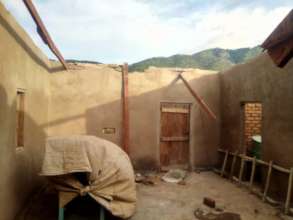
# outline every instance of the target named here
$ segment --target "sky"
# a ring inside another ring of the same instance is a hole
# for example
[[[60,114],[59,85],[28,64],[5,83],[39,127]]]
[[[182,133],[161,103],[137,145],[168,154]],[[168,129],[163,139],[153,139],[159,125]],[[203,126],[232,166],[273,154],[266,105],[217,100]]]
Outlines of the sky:
[[[133,63],[148,58],[158,56],[168,56],[176,54],[192,54],[207,49],[217,47],[230,49],[259,46],[289,12],[293,7],[293,0],[33,0],[35,5],[53,40],[66,59],[90,60],[105,63]],[[35,25],[26,8],[21,0],[0,0],[31,37],[36,45],[40,47],[49,58],[55,58],[37,34]]]

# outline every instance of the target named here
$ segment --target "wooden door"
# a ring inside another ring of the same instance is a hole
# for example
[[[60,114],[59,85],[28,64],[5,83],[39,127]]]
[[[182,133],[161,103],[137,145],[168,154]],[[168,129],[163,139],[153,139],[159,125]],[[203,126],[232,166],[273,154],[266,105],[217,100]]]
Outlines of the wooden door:
[[[189,162],[189,146],[190,108],[190,104],[166,103],[161,103],[161,126],[160,149],[160,158],[161,168],[177,167],[184,168],[188,168]]]

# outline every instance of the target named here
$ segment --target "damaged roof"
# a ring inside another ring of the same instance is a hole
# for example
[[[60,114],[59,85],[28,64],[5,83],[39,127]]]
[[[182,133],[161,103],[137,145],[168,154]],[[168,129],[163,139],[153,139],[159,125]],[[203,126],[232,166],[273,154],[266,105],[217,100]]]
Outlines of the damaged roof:
[[[268,53],[272,59],[278,67],[284,67],[289,61],[293,56],[293,8],[289,13],[284,19],[269,36],[263,43],[261,47],[268,50]]]

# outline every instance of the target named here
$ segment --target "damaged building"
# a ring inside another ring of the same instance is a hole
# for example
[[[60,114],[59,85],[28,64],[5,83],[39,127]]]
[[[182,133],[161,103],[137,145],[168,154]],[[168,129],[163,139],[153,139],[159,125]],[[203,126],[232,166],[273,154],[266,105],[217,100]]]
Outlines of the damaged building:
[[[36,219],[19,217],[35,193],[47,184],[46,179],[39,175],[45,152],[46,138],[54,136],[85,135],[95,136],[109,141],[121,147],[128,155],[135,170],[140,173],[166,171],[174,167],[190,171],[190,175],[183,184],[175,187],[187,187],[185,192],[183,188],[175,189],[168,185],[161,186],[157,179],[150,181],[151,186],[155,181],[155,186],[138,190],[138,202],[137,215],[132,219],[160,219],[160,212],[155,212],[157,205],[174,216],[181,215],[182,219],[197,219],[186,206],[199,204],[206,195],[225,202],[225,195],[220,194],[221,190],[231,197],[232,209],[236,203],[258,201],[248,207],[258,206],[264,210],[262,219],[278,219],[269,203],[273,200],[278,202],[280,213],[292,214],[293,148],[293,61],[289,59],[293,56],[293,32],[292,11],[265,42],[262,46],[267,50],[254,59],[221,72],[209,70],[176,68],[162,68],[152,67],[143,72],[128,73],[127,65],[86,64],[82,63],[60,62],[49,60],[35,44],[4,6],[0,3],[0,148],[1,175],[0,186],[0,220],[21,219]],[[255,176],[251,180],[258,184],[261,198],[249,194],[252,169]],[[247,211],[243,207],[242,219],[255,219],[256,210],[243,214]],[[248,155],[254,145],[261,142],[261,147],[256,154]],[[174,199],[178,198],[182,202],[183,212],[179,207],[175,214],[171,211],[179,206]],[[49,46],[60,59],[60,52],[47,41]],[[164,195],[176,202],[164,203]],[[162,219],[173,219],[163,211]],[[144,200],[144,196],[154,197],[154,201]],[[248,190],[237,186],[248,183]],[[222,177],[233,180],[233,183]],[[38,198],[33,203],[38,204]]]

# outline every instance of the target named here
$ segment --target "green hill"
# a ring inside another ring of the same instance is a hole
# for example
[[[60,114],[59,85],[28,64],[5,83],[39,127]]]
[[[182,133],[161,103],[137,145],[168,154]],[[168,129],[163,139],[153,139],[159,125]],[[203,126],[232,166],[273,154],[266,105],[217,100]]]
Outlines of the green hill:
[[[260,54],[262,50],[259,46],[251,48],[230,49],[226,49],[216,48],[210,49],[199,52],[192,55],[175,55],[168,57],[156,57],[144,60],[133,64],[129,66],[129,72],[139,71],[143,71],[151,66],[160,67],[167,67],[190,68],[195,68],[215,70],[221,71],[229,68],[236,64],[244,63]]]

